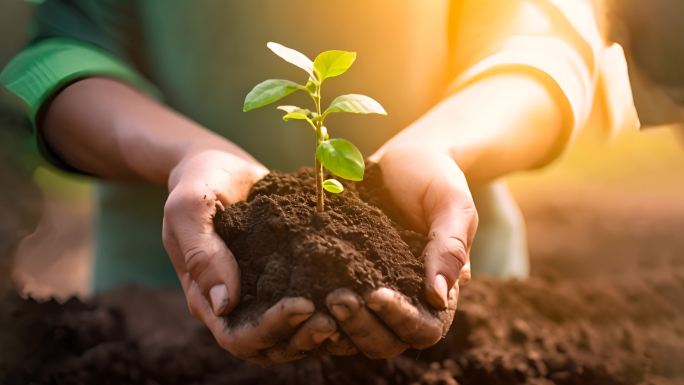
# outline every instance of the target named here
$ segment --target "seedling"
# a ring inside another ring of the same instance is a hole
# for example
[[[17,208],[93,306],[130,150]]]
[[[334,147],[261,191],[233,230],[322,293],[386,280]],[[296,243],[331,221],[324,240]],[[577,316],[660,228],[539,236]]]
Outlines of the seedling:
[[[357,94],[347,94],[336,97],[323,112],[321,105],[321,89],[325,80],[345,73],[352,65],[357,57],[355,52],[332,50],[320,53],[313,62],[305,55],[295,50],[270,41],[266,46],[284,60],[306,71],[309,76],[305,85],[283,79],[269,79],[258,84],[246,96],[243,107],[245,112],[271,104],[296,91],[304,91],[310,96],[315,107],[314,111],[291,105],[281,105],[276,108],[285,112],[282,120],[304,120],[311,126],[316,136],[315,162],[317,207],[318,212],[324,211],[325,191],[336,194],[341,193],[344,189],[342,184],[336,179],[324,179],[324,168],[337,177],[353,181],[363,180],[365,166],[363,157],[357,147],[349,141],[341,138],[330,139],[325,123],[328,116],[333,113],[344,112],[359,114],[368,114],[373,113],[386,115],[386,112],[378,102],[368,96]]]

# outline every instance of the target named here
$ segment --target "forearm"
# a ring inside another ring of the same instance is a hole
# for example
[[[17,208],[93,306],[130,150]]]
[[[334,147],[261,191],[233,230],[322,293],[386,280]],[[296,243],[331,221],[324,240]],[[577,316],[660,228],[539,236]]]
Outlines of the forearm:
[[[541,165],[552,159],[567,140],[570,128],[556,95],[538,79],[524,74],[511,73],[489,76],[477,81],[445,99],[388,143],[396,145],[418,142],[432,150],[446,152],[454,159],[471,183],[483,183],[512,172]]]
[[[89,78],[74,83],[59,93],[46,109],[43,119],[39,123],[48,146],[61,158],[72,167],[96,176],[113,179],[142,180],[158,183],[166,183],[170,172],[184,157],[193,152],[208,149],[224,150],[244,159],[255,161],[237,146],[162,105],[134,89],[118,81],[101,78]]]

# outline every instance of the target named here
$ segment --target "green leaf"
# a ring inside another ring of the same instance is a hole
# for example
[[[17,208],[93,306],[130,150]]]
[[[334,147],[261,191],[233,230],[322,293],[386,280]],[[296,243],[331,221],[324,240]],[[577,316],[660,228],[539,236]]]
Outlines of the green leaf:
[[[310,110],[301,108],[296,106],[287,105],[283,105],[276,108],[286,112],[286,115],[283,116],[283,120],[288,121],[292,119],[303,120],[310,120],[314,118],[314,114]]]
[[[312,61],[305,55],[291,48],[286,47],[278,43],[272,42],[268,42],[267,46],[270,50],[283,59],[288,62],[304,70],[312,77],[314,77],[314,65]]]
[[[325,179],[327,180],[323,181],[322,186],[325,190],[331,193],[338,194],[344,191],[344,187],[343,186],[338,180],[334,179]]]
[[[313,65],[314,71],[318,80],[321,82],[325,79],[341,75],[349,69],[356,59],[356,52],[351,52],[336,50],[321,52],[315,59]]]
[[[348,180],[359,181],[363,179],[365,165],[362,155],[356,146],[344,139],[339,138],[335,138],[319,144],[316,151],[316,156],[323,166],[328,170],[335,175]]]
[[[279,100],[297,90],[302,88],[302,86],[292,81],[281,79],[269,79],[258,84],[248,93],[244,101],[243,110],[245,112],[267,105]]]
[[[331,113],[340,112],[346,112],[360,114],[369,114],[374,113],[376,114],[387,115],[387,114],[383,107],[375,100],[367,96],[358,94],[347,94],[336,97],[323,114],[324,117]]]

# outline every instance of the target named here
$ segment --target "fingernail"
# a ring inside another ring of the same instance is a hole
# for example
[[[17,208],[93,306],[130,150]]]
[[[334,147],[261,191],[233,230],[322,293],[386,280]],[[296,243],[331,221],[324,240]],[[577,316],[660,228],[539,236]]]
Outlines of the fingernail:
[[[439,274],[435,277],[434,286],[434,291],[437,296],[441,302],[441,308],[447,308],[447,294],[448,290],[446,278],[443,275]]]
[[[336,332],[335,332],[331,335],[330,335],[329,339],[333,342],[337,342],[339,341],[341,337],[341,333],[338,331]]]
[[[313,333],[311,339],[312,337],[312,341],[316,344],[319,344],[323,342],[326,338],[327,338],[332,334],[329,332],[323,332],[319,333]]]
[[[382,287],[374,291],[367,297],[366,304],[367,307],[376,312],[380,312],[387,304],[395,302],[394,300],[395,292],[388,288]]]
[[[220,284],[212,287],[209,292],[209,295],[212,308],[213,311],[216,316],[220,316],[224,310],[228,303],[228,295],[227,288],[224,284]]]
[[[292,326],[296,326],[298,325],[311,316],[311,313],[307,313],[301,314],[295,314],[291,315],[288,319],[289,324]]]
[[[339,304],[336,304],[331,306],[331,311],[337,320],[342,321],[344,321],[350,317],[351,313],[347,306]]]

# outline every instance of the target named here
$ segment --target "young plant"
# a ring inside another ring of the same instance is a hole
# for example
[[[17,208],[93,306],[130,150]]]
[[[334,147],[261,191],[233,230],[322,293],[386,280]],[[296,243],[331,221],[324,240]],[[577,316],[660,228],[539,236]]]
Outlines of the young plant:
[[[262,107],[275,102],[296,91],[304,91],[310,96],[315,107],[313,111],[308,109],[290,105],[281,105],[276,108],[285,112],[284,120],[304,120],[310,125],[316,135],[315,166],[316,178],[317,210],[321,213],[324,209],[324,190],[336,194],[345,190],[337,179],[324,179],[324,168],[337,177],[353,181],[363,180],[365,166],[363,157],[357,147],[349,141],[340,138],[330,139],[325,123],[328,116],[333,113],[344,112],[359,114],[368,114],[373,113],[386,115],[386,112],[378,102],[368,96],[357,94],[347,94],[336,97],[324,111],[321,107],[321,89],[325,80],[342,74],[348,70],[356,59],[356,53],[337,50],[326,51],[319,54],[313,62],[305,55],[295,50],[270,41],[266,46],[284,60],[306,71],[309,76],[305,85],[288,80],[280,79],[269,79],[258,84],[246,96],[243,107],[245,112]]]

